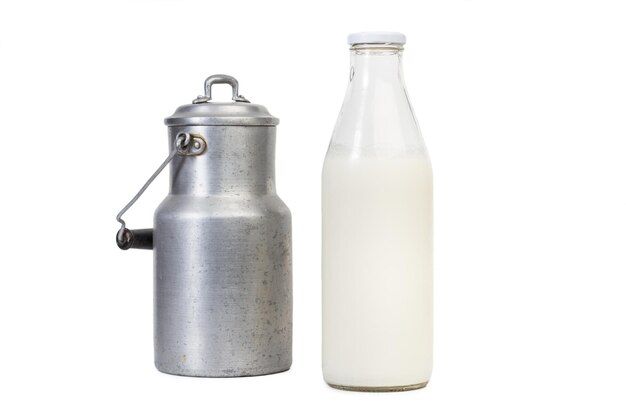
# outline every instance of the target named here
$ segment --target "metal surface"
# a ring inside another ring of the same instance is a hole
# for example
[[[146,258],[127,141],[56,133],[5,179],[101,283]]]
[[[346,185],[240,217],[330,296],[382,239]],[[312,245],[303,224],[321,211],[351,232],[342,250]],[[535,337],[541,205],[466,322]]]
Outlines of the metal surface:
[[[276,194],[274,166],[274,157],[276,129],[273,125],[246,124],[241,126],[205,125],[178,126],[179,118],[168,128],[170,149],[174,151],[176,139],[182,132],[206,137],[207,151],[193,159],[175,155],[170,164],[170,193],[156,210],[154,221],[154,238],[155,364],[160,371],[178,375],[212,377],[230,377],[268,374],[288,370],[291,364],[292,313],[291,219],[289,210]],[[191,106],[218,106],[209,112],[216,118],[224,117],[222,103],[202,103]],[[255,106],[245,103],[232,103],[233,106]],[[226,109],[227,118],[234,110]]]
[[[202,126],[276,126],[278,123],[278,119],[271,115],[264,106],[250,103],[222,102],[203,102],[205,103],[191,104],[180,106],[173,115],[165,119],[165,123],[170,126],[186,126],[191,125]]]
[[[185,133],[181,133],[176,137],[175,145],[166,159],[151,176],[136,194],[117,215],[116,220],[122,225],[116,235],[116,240],[119,248],[125,250],[133,247],[133,231],[126,228],[126,224],[122,217],[142,195],[163,170],[177,154],[184,156],[194,156],[202,154],[206,148],[206,142],[202,136]],[[142,249],[147,249],[147,247],[142,247]]]

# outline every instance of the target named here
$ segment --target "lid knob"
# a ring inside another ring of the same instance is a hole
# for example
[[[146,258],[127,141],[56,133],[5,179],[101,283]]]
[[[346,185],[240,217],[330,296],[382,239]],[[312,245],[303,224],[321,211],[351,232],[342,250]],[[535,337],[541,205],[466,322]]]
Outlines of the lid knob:
[[[209,77],[205,80],[205,94],[199,96],[193,100],[193,104],[208,103],[212,98],[212,94],[211,89],[214,84],[229,84],[232,89],[232,100],[236,102],[243,102],[250,103],[247,99],[238,93],[238,81],[233,77],[228,75],[222,74],[216,74]]]

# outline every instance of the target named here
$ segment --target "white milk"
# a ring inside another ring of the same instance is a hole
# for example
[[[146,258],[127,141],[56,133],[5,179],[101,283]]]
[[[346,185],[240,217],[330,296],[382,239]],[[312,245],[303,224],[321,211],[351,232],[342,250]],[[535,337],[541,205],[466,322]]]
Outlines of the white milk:
[[[326,382],[330,384],[357,387],[395,387],[424,383],[429,380],[432,366],[432,179],[431,166],[427,157],[388,158],[382,157],[351,158],[331,151],[326,157],[323,174],[323,371]]]

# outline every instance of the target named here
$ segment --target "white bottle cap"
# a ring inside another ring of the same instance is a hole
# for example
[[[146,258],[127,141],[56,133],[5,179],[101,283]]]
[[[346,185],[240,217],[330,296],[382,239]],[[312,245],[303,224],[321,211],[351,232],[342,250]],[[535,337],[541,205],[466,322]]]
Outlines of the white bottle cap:
[[[368,32],[353,33],[348,35],[348,44],[352,45],[359,44],[397,44],[404,45],[406,42],[406,36],[399,32],[372,31]]]

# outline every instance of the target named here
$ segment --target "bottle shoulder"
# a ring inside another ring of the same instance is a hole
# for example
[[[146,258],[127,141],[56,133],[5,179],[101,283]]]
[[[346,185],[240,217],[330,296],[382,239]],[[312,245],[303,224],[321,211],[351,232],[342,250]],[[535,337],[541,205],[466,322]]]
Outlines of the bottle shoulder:
[[[422,134],[405,90],[402,86],[376,89],[372,88],[362,89],[350,85],[333,131],[328,153],[347,153],[354,156],[428,156],[427,150]]]

